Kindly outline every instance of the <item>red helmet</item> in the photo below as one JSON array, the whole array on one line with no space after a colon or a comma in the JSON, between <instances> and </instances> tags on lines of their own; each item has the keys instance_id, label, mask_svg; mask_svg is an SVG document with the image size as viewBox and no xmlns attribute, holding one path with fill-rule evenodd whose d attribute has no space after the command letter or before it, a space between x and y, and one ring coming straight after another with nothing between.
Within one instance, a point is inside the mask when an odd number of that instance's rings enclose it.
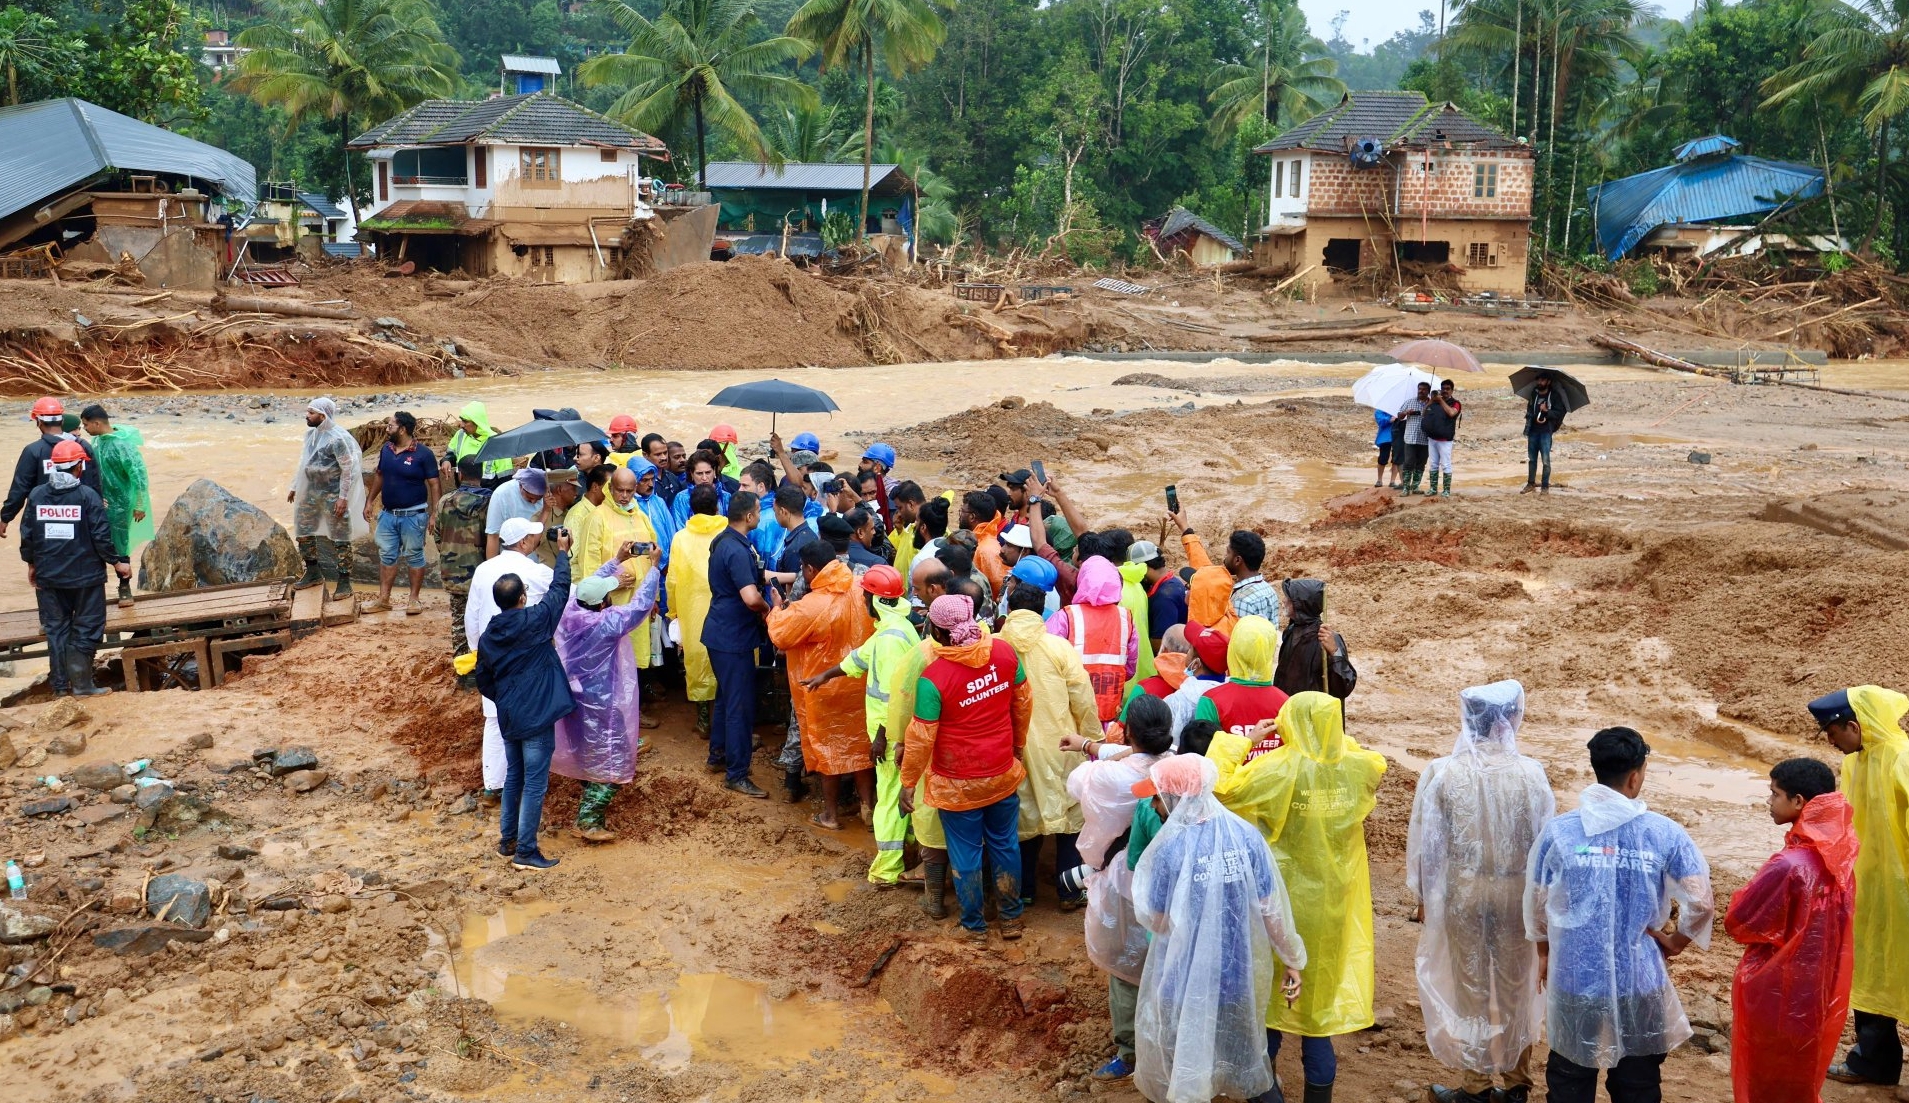
<instances>
[{"instance_id":1,"label":"red helmet","mask_svg":"<svg viewBox=\"0 0 1909 1103\"><path fill-rule=\"evenodd\" d=\"M738 437L736 429L727 423L719 423L712 428L709 439L713 440L719 443L734 444L738 442Z\"/></svg>"},{"instance_id":2,"label":"red helmet","mask_svg":"<svg viewBox=\"0 0 1909 1103\"><path fill-rule=\"evenodd\" d=\"M625 414L619 414L612 418L608 428L610 433L636 433L639 427L637 422L632 416Z\"/></svg>"},{"instance_id":3,"label":"red helmet","mask_svg":"<svg viewBox=\"0 0 1909 1103\"><path fill-rule=\"evenodd\" d=\"M79 442L72 440L64 440L56 444L52 450L50 458L55 465L64 465L76 462L83 462L88 458L85 450Z\"/></svg>"},{"instance_id":4,"label":"red helmet","mask_svg":"<svg viewBox=\"0 0 1909 1103\"><path fill-rule=\"evenodd\" d=\"M862 577L861 582L862 590L874 596L891 600L901 598L904 592L904 584L900 573L892 566L881 564L869 568Z\"/></svg>"},{"instance_id":5,"label":"red helmet","mask_svg":"<svg viewBox=\"0 0 1909 1103\"><path fill-rule=\"evenodd\" d=\"M31 411L32 418L36 420L56 420L62 418L64 414L63 404L56 398L50 397L38 399L33 405Z\"/></svg>"}]
</instances>

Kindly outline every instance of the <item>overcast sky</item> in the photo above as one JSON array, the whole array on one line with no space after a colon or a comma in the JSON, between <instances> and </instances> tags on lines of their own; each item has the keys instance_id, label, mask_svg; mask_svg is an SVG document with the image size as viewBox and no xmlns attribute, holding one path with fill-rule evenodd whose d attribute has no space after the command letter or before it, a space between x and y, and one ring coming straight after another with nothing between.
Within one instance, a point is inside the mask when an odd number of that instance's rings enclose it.
<instances>
[{"instance_id":1,"label":"overcast sky","mask_svg":"<svg viewBox=\"0 0 1909 1103\"><path fill-rule=\"evenodd\" d=\"M1429 9L1436 15L1438 6L1436 0L1300 0L1300 6L1306 15L1313 34L1323 40L1331 38L1331 21L1341 10L1349 12L1343 31L1346 39L1366 52L1400 30L1418 25L1418 12Z\"/></svg>"}]
</instances>

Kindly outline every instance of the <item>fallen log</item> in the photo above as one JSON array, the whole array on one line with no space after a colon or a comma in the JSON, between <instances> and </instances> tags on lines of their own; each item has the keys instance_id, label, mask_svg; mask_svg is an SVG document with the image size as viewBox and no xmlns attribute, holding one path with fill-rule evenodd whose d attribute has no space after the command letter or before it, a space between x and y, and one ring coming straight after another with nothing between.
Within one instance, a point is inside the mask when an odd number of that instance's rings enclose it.
<instances>
[{"instance_id":1,"label":"fallen log","mask_svg":"<svg viewBox=\"0 0 1909 1103\"><path fill-rule=\"evenodd\" d=\"M1249 340L1256 343L1280 343L1294 341L1328 339L1344 337L1363 337L1396 334L1401 332L1394 321L1382 319L1374 321L1368 320L1349 326L1304 326L1299 328L1260 334L1249 335Z\"/></svg>"},{"instance_id":2,"label":"fallen log","mask_svg":"<svg viewBox=\"0 0 1909 1103\"><path fill-rule=\"evenodd\" d=\"M353 320L359 317L358 312L350 307L318 306L302 302L252 296L232 295L222 292L214 296L212 306L224 312L254 312L287 316L335 320Z\"/></svg>"}]
</instances>

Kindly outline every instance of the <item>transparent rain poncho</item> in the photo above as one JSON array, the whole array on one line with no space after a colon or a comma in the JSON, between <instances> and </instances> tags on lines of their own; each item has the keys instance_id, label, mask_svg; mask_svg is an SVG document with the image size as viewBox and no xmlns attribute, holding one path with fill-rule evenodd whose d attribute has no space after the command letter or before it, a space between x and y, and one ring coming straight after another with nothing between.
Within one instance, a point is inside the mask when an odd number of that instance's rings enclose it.
<instances>
[{"instance_id":1,"label":"transparent rain poncho","mask_svg":"<svg viewBox=\"0 0 1909 1103\"><path fill-rule=\"evenodd\" d=\"M1489 1075L1517 1068L1522 1052L1538 1040L1543 1009L1535 945L1525 937L1522 907L1529 852L1555 809L1555 799L1541 764L1517 753L1516 734L1524 717L1525 693L1518 681L1504 681L1461 692L1461 730L1451 755L1431 762L1420 777L1408 835L1405 884L1424 906L1424 924L1417 952L1417 971L1428 1049L1447 1067Z\"/></svg>"},{"instance_id":2,"label":"transparent rain poncho","mask_svg":"<svg viewBox=\"0 0 1909 1103\"><path fill-rule=\"evenodd\" d=\"M557 721L551 773L588 782L626 785L633 779L640 737L637 659L625 639L654 609L661 575L651 567L626 605L607 605L598 612L582 608L573 589L557 629L554 641L575 701L575 710ZM620 565L614 559L596 572L601 575L616 574Z\"/></svg>"},{"instance_id":3,"label":"transparent rain poncho","mask_svg":"<svg viewBox=\"0 0 1909 1103\"><path fill-rule=\"evenodd\" d=\"M1083 863L1096 870L1086 883L1085 941L1088 958L1096 967L1131 984L1139 985L1148 950L1148 934L1134 916L1131 891L1132 874L1123 846L1115 848L1110 861L1107 857L1108 848L1129 829L1137 799L1131 787L1147 777L1155 757L1137 752L1117 760L1089 760L1074 768L1067 777L1067 791L1080 806L1083 823L1076 842Z\"/></svg>"},{"instance_id":4,"label":"transparent rain poncho","mask_svg":"<svg viewBox=\"0 0 1909 1103\"><path fill-rule=\"evenodd\" d=\"M308 428L302 442L300 458L290 486L296 500L316 493L323 498L346 497L348 504L346 519L354 536L364 535L370 529L363 517L367 491L362 476L362 450L350 432L337 423L334 400L322 397L312 400L308 408L324 417L318 426Z\"/></svg>"},{"instance_id":5,"label":"transparent rain poncho","mask_svg":"<svg viewBox=\"0 0 1909 1103\"><path fill-rule=\"evenodd\" d=\"M1214 1098L1249 1099L1271 1089L1273 1080L1264 1031L1268 1004L1278 983L1275 957L1296 969L1304 969L1307 951L1296 930L1286 889L1271 851L1255 827L1223 807L1211 794L1218 770L1212 761L1198 756L1172 756L1159 761L1151 771L1162 795L1179 798L1164 826L1140 859L1132 880L1136 917L1155 935L1144 969L1135 1013L1136 1085L1154 1103L1207 1103Z\"/></svg>"},{"instance_id":6,"label":"transparent rain poncho","mask_svg":"<svg viewBox=\"0 0 1909 1103\"><path fill-rule=\"evenodd\" d=\"M1647 932L1665 927L1674 902L1679 906L1678 930L1702 948L1709 944L1714 908L1707 862L1683 828L1606 786L1593 784L1581 794L1578 809L1551 820L1532 850L1524 908L1528 938L1549 943L1547 1039L1552 1050L1583 1067L1609 1069L1627 1056L1668 1054L1693 1034L1658 944Z\"/></svg>"}]
</instances>

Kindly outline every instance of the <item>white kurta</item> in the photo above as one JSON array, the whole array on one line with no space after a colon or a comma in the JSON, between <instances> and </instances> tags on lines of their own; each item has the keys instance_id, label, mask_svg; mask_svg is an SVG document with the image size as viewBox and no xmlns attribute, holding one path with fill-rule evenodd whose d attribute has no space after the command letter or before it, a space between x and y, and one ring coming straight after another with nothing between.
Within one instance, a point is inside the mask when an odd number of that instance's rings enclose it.
<instances>
[{"instance_id":1,"label":"white kurta","mask_svg":"<svg viewBox=\"0 0 1909 1103\"><path fill-rule=\"evenodd\" d=\"M483 632L492 618L500 611L491 594L496 581L507 574L516 574L525 585L527 606L543 600L555 571L534 558L512 549L507 549L476 567L471 580L465 622L468 646L475 652ZM495 704L487 698L482 698L484 725L482 745L482 771L484 788L493 790L502 789L506 776L506 757Z\"/></svg>"}]
</instances>

